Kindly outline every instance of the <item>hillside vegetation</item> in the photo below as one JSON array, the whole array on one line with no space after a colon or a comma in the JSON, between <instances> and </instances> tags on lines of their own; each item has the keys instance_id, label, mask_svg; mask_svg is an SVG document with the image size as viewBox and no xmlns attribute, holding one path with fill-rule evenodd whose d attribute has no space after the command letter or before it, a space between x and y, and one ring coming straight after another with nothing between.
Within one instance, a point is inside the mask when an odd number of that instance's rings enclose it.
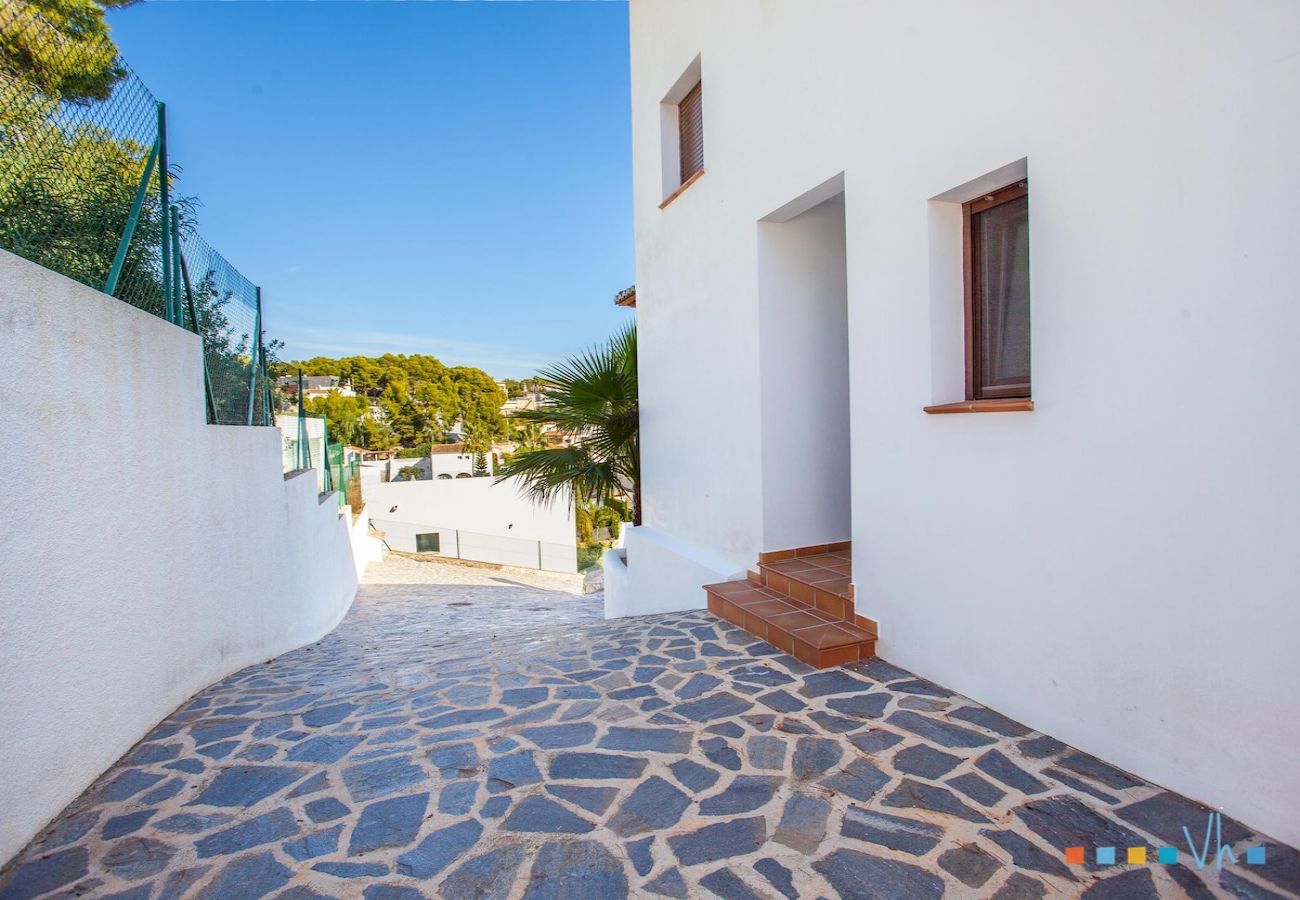
<instances>
[{"instance_id":1,"label":"hillside vegetation","mask_svg":"<svg viewBox=\"0 0 1300 900\"><path fill-rule=\"evenodd\" d=\"M336 393L307 401L307 412L327 416L330 440L378 450L397 448L427 452L428 445L445 441L447 431L459 422L470 450L484 450L493 441L506 437L507 427L500 410L507 397L490 375L478 368L460 366L448 367L431 355L386 354L379 357L354 356L337 359L318 357L303 361L277 364L275 375L295 375L300 367L304 375L335 375L347 380L357 396L347 397Z\"/></svg>"}]
</instances>

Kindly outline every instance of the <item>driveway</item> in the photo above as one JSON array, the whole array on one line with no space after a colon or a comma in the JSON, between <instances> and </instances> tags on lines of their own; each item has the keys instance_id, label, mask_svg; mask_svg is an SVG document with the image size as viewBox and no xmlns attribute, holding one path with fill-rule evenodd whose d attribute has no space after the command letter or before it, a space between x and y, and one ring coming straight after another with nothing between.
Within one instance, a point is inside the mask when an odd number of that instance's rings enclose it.
<instances>
[{"instance_id":1,"label":"driveway","mask_svg":"<svg viewBox=\"0 0 1300 900\"><path fill-rule=\"evenodd\" d=\"M1181 832L1205 835L1207 810L883 661L818 673L703 611L604 622L600 596L574 596L561 579L392 558L371 568L354 608L339 628L320 642L234 674L178 709L65 812L0 874L0 896L245 897L483 898L748 897L1032 897L1293 896L1300 883L1300 856L1224 817L1221 836L1238 860L1198 869ZM1246 865L1246 849L1265 843L1265 864ZM1177 865L1158 862L1160 847L1180 848ZM1126 864L1128 847L1146 847L1147 862ZM1097 849L1117 847L1117 864L1097 863ZM1066 847L1084 847L1085 863L1067 863Z\"/></svg>"}]
</instances>

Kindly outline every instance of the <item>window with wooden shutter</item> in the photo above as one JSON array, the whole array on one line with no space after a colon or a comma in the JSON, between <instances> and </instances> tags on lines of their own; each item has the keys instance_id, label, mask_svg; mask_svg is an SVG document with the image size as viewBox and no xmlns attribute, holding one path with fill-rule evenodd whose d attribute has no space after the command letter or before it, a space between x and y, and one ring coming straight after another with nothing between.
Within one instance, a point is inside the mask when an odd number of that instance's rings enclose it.
<instances>
[{"instance_id":1,"label":"window with wooden shutter","mask_svg":"<svg viewBox=\"0 0 1300 900\"><path fill-rule=\"evenodd\" d=\"M1021 181L964 204L967 326L967 400L987 400L1030 397L1030 318L1028 182Z\"/></svg>"},{"instance_id":2,"label":"window with wooden shutter","mask_svg":"<svg viewBox=\"0 0 1300 900\"><path fill-rule=\"evenodd\" d=\"M679 103L678 112L680 159L680 180L683 185L693 176L703 170L704 158L704 149L701 83L697 83Z\"/></svg>"}]
</instances>

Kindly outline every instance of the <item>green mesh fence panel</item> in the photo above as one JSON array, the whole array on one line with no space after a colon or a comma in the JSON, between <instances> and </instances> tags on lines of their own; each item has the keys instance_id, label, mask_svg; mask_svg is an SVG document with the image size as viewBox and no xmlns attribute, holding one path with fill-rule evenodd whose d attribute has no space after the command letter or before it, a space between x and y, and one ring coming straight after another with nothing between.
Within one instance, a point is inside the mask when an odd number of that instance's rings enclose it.
<instances>
[{"instance_id":1,"label":"green mesh fence panel","mask_svg":"<svg viewBox=\"0 0 1300 900\"><path fill-rule=\"evenodd\" d=\"M179 241L183 263L181 311L184 325L202 336L209 388L217 424L270 424L272 412L267 402L269 382L264 370L263 352L260 346L257 288L182 220Z\"/></svg>"},{"instance_id":2,"label":"green mesh fence panel","mask_svg":"<svg viewBox=\"0 0 1300 900\"><path fill-rule=\"evenodd\" d=\"M351 505L355 513L360 513L364 504L360 476L360 461L354 459L346 464L346 489L341 496L341 503Z\"/></svg>"},{"instance_id":3,"label":"green mesh fence panel","mask_svg":"<svg viewBox=\"0 0 1300 900\"><path fill-rule=\"evenodd\" d=\"M347 487L345 471L344 448L342 444L335 443L328 445L327 451L328 469L327 488L335 491L338 504L341 508L346 502Z\"/></svg>"},{"instance_id":4,"label":"green mesh fence panel","mask_svg":"<svg viewBox=\"0 0 1300 900\"><path fill-rule=\"evenodd\" d=\"M325 491L328 476L326 471L329 455L326 438L326 421L323 415L295 412L283 413L275 418L282 434L284 472L313 469L316 474L317 491Z\"/></svg>"},{"instance_id":5,"label":"green mesh fence panel","mask_svg":"<svg viewBox=\"0 0 1300 900\"><path fill-rule=\"evenodd\" d=\"M343 444L333 443L327 445L328 475L326 480L327 490L331 488L336 491L336 498L340 509L354 503L357 509L361 507L360 479L360 461L347 461L346 449Z\"/></svg>"},{"instance_id":6,"label":"green mesh fence panel","mask_svg":"<svg viewBox=\"0 0 1300 900\"><path fill-rule=\"evenodd\" d=\"M71 41L26 4L6 0L0 4L0 247L98 289L104 289L158 135L158 103L143 83L118 60L109 41ZM114 293L122 300L162 316L164 309L161 256L161 208L156 165Z\"/></svg>"},{"instance_id":7,"label":"green mesh fence panel","mask_svg":"<svg viewBox=\"0 0 1300 900\"><path fill-rule=\"evenodd\" d=\"M277 416L275 421L282 434L282 466L285 473L293 472L300 468L301 453L297 433L297 415L282 414Z\"/></svg>"},{"instance_id":8,"label":"green mesh fence panel","mask_svg":"<svg viewBox=\"0 0 1300 900\"><path fill-rule=\"evenodd\" d=\"M203 339L209 421L222 425L273 425L274 392L266 372L257 288L196 233L192 202L171 197L165 210L162 184L166 137L160 131L160 104L121 60L110 40L88 37L85 28L56 27L58 22L31 3L0 0L0 247L70 277L198 333ZM167 281L172 283L172 302L169 310Z\"/></svg>"}]
</instances>

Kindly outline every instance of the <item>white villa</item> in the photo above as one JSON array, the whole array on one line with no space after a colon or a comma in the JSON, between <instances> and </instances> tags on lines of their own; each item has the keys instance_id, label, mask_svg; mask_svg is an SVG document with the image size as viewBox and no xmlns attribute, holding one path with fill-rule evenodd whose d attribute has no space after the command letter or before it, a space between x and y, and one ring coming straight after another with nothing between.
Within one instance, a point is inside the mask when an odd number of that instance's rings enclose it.
<instances>
[{"instance_id":1,"label":"white villa","mask_svg":"<svg viewBox=\"0 0 1300 900\"><path fill-rule=\"evenodd\" d=\"M316 375L302 377L302 387L303 399L307 400L327 396L333 392L346 397L357 396L348 380L332 375ZM287 396L296 397L298 390L298 379L296 375L280 376L276 381L278 389Z\"/></svg>"},{"instance_id":2,"label":"white villa","mask_svg":"<svg viewBox=\"0 0 1300 900\"><path fill-rule=\"evenodd\" d=\"M385 454L385 458L362 460L360 469L363 485L367 486L397 480L403 468L414 468L420 470L419 480L437 479L442 480L473 477L475 454L466 450L463 443L432 444L428 455L416 457L401 457L394 454ZM502 445L493 445L491 451L483 455L490 472L494 473L503 454Z\"/></svg>"},{"instance_id":3,"label":"white villa","mask_svg":"<svg viewBox=\"0 0 1300 900\"><path fill-rule=\"evenodd\" d=\"M1288 0L1119 3L630 0L644 524L627 532L625 558L607 554L607 615L633 615L706 606L822 666L877 653L1041 730L1294 843L1300 843L1300 413L1300 5ZM790 601L830 615L831 624L784 628L760 607ZM689 460L678 435L692 434Z\"/></svg>"}]
</instances>

